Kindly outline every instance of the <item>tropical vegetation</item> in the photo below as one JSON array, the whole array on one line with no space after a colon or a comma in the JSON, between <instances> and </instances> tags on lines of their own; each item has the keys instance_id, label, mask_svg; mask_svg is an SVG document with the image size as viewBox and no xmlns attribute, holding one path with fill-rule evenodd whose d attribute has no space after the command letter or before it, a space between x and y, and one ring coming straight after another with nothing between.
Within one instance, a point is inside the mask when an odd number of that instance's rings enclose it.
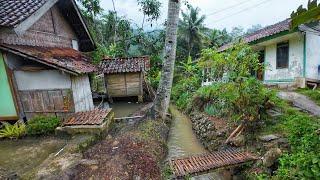
<instances>
[{"instance_id":1,"label":"tropical vegetation","mask_svg":"<svg viewBox=\"0 0 320 180\"><path fill-rule=\"evenodd\" d=\"M29 120L26 128L28 136L29 135L48 135L54 133L56 128L61 124L61 120L59 118L55 117L37 116L39 117L35 117Z\"/></svg>"},{"instance_id":2,"label":"tropical vegetation","mask_svg":"<svg viewBox=\"0 0 320 180\"><path fill-rule=\"evenodd\" d=\"M14 124L13 125L7 122L3 122L3 126L1 130L0 128L0 138L2 138L17 139L23 137L26 133L26 126L23 121L18 121Z\"/></svg>"}]
</instances>

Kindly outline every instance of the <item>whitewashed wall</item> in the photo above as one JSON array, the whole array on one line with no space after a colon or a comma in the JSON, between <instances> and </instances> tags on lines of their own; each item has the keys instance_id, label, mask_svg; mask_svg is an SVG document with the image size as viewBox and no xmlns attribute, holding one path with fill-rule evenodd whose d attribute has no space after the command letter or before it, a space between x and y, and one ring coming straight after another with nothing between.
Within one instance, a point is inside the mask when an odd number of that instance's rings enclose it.
<instances>
[{"instance_id":1,"label":"whitewashed wall","mask_svg":"<svg viewBox=\"0 0 320 180\"><path fill-rule=\"evenodd\" d=\"M73 95L75 106L75 111L77 112L93 110L94 108L91 90L89 79L88 75L85 75L81 76L73 76L71 77L72 81L72 85Z\"/></svg>"},{"instance_id":2,"label":"whitewashed wall","mask_svg":"<svg viewBox=\"0 0 320 180\"><path fill-rule=\"evenodd\" d=\"M71 82L70 75L65 73L60 72L57 70L44 70L42 71L33 72L23 71L14 71L14 73L17 83L19 91L20 90L41 90L60 89L70 89L71 87Z\"/></svg>"},{"instance_id":3,"label":"whitewashed wall","mask_svg":"<svg viewBox=\"0 0 320 180\"><path fill-rule=\"evenodd\" d=\"M289 67L285 69L277 69L276 66L276 61L277 43L281 43L279 42L275 42L265 47L265 62L266 63L265 80L266 83L271 82L284 81L288 80L292 80L296 77L301 77L303 76L303 72L304 42L304 36L301 34L297 34L296 36L290 37L289 42Z\"/></svg>"},{"instance_id":4,"label":"whitewashed wall","mask_svg":"<svg viewBox=\"0 0 320 180\"><path fill-rule=\"evenodd\" d=\"M320 64L320 36L307 32L306 35L306 78L314 79L318 79L319 81L320 77L318 71L318 67Z\"/></svg>"}]
</instances>

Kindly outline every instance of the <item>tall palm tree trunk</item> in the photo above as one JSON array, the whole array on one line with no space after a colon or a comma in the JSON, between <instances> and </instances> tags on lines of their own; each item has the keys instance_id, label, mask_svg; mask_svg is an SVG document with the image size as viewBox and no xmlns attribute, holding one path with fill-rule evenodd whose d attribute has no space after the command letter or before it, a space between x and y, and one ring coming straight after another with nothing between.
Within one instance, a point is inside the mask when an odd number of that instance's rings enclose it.
<instances>
[{"instance_id":1,"label":"tall palm tree trunk","mask_svg":"<svg viewBox=\"0 0 320 180\"><path fill-rule=\"evenodd\" d=\"M181 0L169 0L168 8L168 12L166 32L165 49L165 53L161 77L158 88L155 100L153 109L156 117L161 117L159 118L165 119L169 107L170 99L174 70L175 60L176 56L177 36L178 25Z\"/></svg>"}]
</instances>

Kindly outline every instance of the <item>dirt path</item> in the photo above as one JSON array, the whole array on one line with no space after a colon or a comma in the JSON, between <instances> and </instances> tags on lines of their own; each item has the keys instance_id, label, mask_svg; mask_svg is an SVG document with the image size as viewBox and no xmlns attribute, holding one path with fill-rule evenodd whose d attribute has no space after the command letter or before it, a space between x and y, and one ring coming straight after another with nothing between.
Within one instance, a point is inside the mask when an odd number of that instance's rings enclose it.
<instances>
[{"instance_id":1,"label":"dirt path","mask_svg":"<svg viewBox=\"0 0 320 180\"><path fill-rule=\"evenodd\" d=\"M312 114L316 116L320 116L320 106L319 106L314 102L308 98L308 97L298 93L294 92L286 92L282 91L278 93L278 97L285 100L292 102L294 106L295 106L303 110L307 111Z\"/></svg>"}]
</instances>

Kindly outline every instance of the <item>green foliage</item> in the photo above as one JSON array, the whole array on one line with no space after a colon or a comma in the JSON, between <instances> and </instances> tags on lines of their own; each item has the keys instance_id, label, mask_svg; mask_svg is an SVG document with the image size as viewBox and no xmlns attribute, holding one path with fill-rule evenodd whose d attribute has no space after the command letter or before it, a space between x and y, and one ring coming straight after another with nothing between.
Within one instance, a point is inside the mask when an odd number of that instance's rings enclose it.
<instances>
[{"instance_id":1,"label":"green foliage","mask_svg":"<svg viewBox=\"0 0 320 180\"><path fill-rule=\"evenodd\" d=\"M28 135L48 135L54 133L56 127L57 127L60 125L61 121L60 119L56 117L52 117L38 116L28 121L27 127L27 131Z\"/></svg>"},{"instance_id":2,"label":"green foliage","mask_svg":"<svg viewBox=\"0 0 320 180\"><path fill-rule=\"evenodd\" d=\"M320 105L320 89L313 90L309 89L298 89L297 92L307 96L312 100L319 105Z\"/></svg>"},{"instance_id":3,"label":"green foliage","mask_svg":"<svg viewBox=\"0 0 320 180\"><path fill-rule=\"evenodd\" d=\"M0 138L5 138L16 139L20 138L26 134L26 126L23 121L17 121L16 123L12 125L8 123L4 122L3 124L3 128L1 129L0 130Z\"/></svg>"},{"instance_id":4,"label":"green foliage","mask_svg":"<svg viewBox=\"0 0 320 180\"><path fill-rule=\"evenodd\" d=\"M108 51L106 47L99 45L98 44L96 51L95 50L92 54L93 62L95 64L99 64L102 59L104 58Z\"/></svg>"},{"instance_id":5,"label":"green foliage","mask_svg":"<svg viewBox=\"0 0 320 180\"><path fill-rule=\"evenodd\" d=\"M161 15L160 10L161 6L161 2L157 0L138 0L138 5L140 5L141 6L140 11L142 11L144 15L148 17L147 21L149 21L151 22L155 20L159 19L160 15ZM142 27L143 29L143 24Z\"/></svg>"},{"instance_id":6,"label":"green foliage","mask_svg":"<svg viewBox=\"0 0 320 180\"><path fill-rule=\"evenodd\" d=\"M218 48L227 43L230 43L232 41L232 37L229 34L226 29L221 30L215 29L208 31L207 40L209 42L207 42L210 48Z\"/></svg>"},{"instance_id":7,"label":"green foliage","mask_svg":"<svg viewBox=\"0 0 320 180\"><path fill-rule=\"evenodd\" d=\"M162 178L164 179L168 179L172 178L173 172L169 164L167 162L162 169Z\"/></svg>"},{"instance_id":8,"label":"green foliage","mask_svg":"<svg viewBox=\"0 0 320 180\"><path fill-rule=\"evenodd\" d=\"M186 62L181 62L179 66L177 67L179 71L183 77L184 78L188 78L192 76L194 76L198 69L197 64L193 63L192 60L191 56L188 57Z\"/></svg>"},{"instance_id":9,"label":"green foliage","mask_svg":"<svg viewBox=\"0 0 320 180\"><path fill-rule=\"evenodd\" d=\"M264 87L262 83L252 77L243 80L240 84L235 82L221 83L216 83L210 86L206 86L199 89L195 94L193 99L193 103L194 107L201 111L204 111L211 115L226 117L239 121L243 120L251 122L261 119L261 115L265 113L265 107L267 102L270 101L271 97L275 97L275 93L272 91Z\"/></svg>"},{"instance_id":10,"label":"green foliage","mask_svg":"<svg viewBox=\"0 0 320 180\"><path fill-rule=\"evenodd\" d=\"M186 52L186 55L191 56L195 58L197 55L201 50L204 43L205 31L207 30L204 25L205 18L204 14L200 16L200 10L201 9L190 6L189 7L187 12L182 12L182 18L179 23L178 44L184 48ZM186 59L186 56L181 57Z\"/></svg>"},{"instance_id":11,"label":"green foliage","mask_svg":"<svg viewBox=\"0 0 320 180\"><path fill-rule=\"evenodd\" d=\"M291 152L284 155L280 158L280 164L279 168L277 172L277 177L280 179L316 179L320 173L320 140L319 131L320 127L319 123L319 119L314 118L299 112L294 111L290 111L281 117L281 129L287 134L290 144L291 148Z\"/></svg>"},{"instance_id":12,"label":"green foliage","mask_svg":"<svg viewBox=\"0 0 320 180\"><path fill-rule=\"evenodd\" d=\"M212 70L208 76L212 79L220 80L222 83L216 83L211 86L200 88L195 95L193 102L202 112L204 110L210 114L214 113L218 116L226 116L239 121L252 122L261 119L261 115L265 112L266 105L271 99L275 101L275 93L264 87L262 83L252 76L253 72L261 68L262 64L259 63L258 56L247 44L239 43L229 50L222 53L217 53L215 50L209 49L204 50L200 59L199 66L203 68L211 68ZM226 82L221 81L227 78Z\"/></svg>"},{"instance_id":13,"label":"green foliage","mask_svg":"<svg viewBox=\"0 0 320 180\"><path fill-rule=\"evenodd\" d=\"M76 0L81 3L81 4L84 8L86 13L89 15L92 20L93 20L96 15L100 14L103 10L100 5L100 0Z\"/></svg>"},{"instance_id":14,"label":"green foliage","mask_svg":"<svg viewBox=\"0 0 320 180\"><path fill-rule=\"evenodd\" d=\"M259 56L248 44L241 43L236 44L226 52L219 53L211 49L207 49L203 50L199 65L208 68L212 68L213 70L211 75L213 79L217 79L222 78L224 73L227 73L230 81L237 82L241 82L243 78L247 78L252 76L252 72L256 71L260 68L263 68L263 64L259 63Z\"/></svg>"},{"instance_id":15,"label":"green foliage","mask_svg":"<svg viewBox=\"0 0 320 180\"><path fill-rule=\"evenodd\" d=\"M171 96L173 101L176 102L177 107L181 109L185 109L191 101L193 94L200 86L201 84L200 77L199 77L196 75L191 77L181 79L178 83L175 83L175 85L172 90L172 94Z\"/></svg>"}]
</instances>

